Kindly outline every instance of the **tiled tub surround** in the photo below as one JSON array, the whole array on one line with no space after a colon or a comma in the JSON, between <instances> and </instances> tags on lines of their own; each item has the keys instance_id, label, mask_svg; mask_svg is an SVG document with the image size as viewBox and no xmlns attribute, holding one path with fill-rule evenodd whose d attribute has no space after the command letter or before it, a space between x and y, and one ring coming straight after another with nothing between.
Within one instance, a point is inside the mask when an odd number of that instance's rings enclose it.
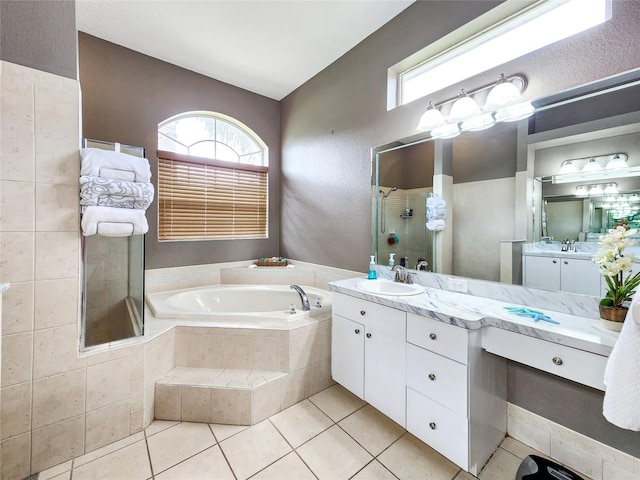
<instances>
[{"instance_id":1,"label":"tiled tub surround","mask_svg":"<svg viewBox=\"0 0 640 480\"><path fill-rule=\"evenodd\" d=\"M482 346L490 351L495 345L493 332L510 336L506 341L500 337L497 343L501 355L596 388L604 389L601 381L606 360L619 334L602 329L597 319L581 317L572 314L548 310L543 311L561 324L555 325L509 314L503 307L519 303L483 298L427 287L426 294L406 297L369 295L357 289L357 285L363 277L331 283L332 291L408 312L440 322L476 331L482 330ZM592 478L638 479L640 460L536 415L510 403L506 429L509 435L545 453ZM553 371L557 366L550 367L529 362L528 354L533 350L533 357L544 354L547 346L568 355L565 365L569 372ZM586 361L596 361L593 368L578 361L575 370L571 364L575 359L573 353L580 359L585 356ZM571 311L576 306L566 302L557 309ZM530 295L535 296L535 291L528 292L520 287L525 292L517 299L521 300ZM521 346L521 339L528 339L536 345ZM524 351L527 358L518 358L519 348ZM585 370L588 374L584 377L580 377ZM499 296L500 292L494 291L495 296ZM533 307L535 301L529 297ZM587 372L602 369L591 374ZM499 291L503 286L495 286ZM425 277L419 276L418 281Z\"/></svg>"},{"instance_id":2,"label":"tiled tub surround","mask_svg":"<svg viewBox=\"0 0 640 480\"><path fill-rule=\"evenodd\" d=\"M318 392L332 384L330 368L330 311L324 310L297 321L286 328L258 324L253 328L226 328L212 322L184 319L171 320L155 319L148 308L145 321L147 334L152 335L176 325L175 367L156 383L155 414L156 419L252 425ZM329 281L354 276L355 272L294 262L295 268L270 267L248 268L253 262L236 262L229 264L187 267L150 271L147 277L147 292L216 284L266 284L281 285L302 284L327 289Z\"/></svg>"}]
</instances>

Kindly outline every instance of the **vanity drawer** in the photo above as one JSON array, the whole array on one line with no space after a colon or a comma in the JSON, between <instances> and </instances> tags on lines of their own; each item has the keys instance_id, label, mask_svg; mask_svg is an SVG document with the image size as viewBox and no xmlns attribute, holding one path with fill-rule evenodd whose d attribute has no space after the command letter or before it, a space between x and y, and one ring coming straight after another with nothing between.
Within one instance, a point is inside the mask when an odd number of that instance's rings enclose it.
<instances>
[{"instance_id":1,"label":"vanity drawer","mask_svg":"<svg viewBox=\"0 0 640 480\"><path fill-rule=\"evenodd\" d=\"M482 337L482 347L489 352L571 380L604 391L605 389L603 381L607 357L528 336L494 327L483 328Z\"/></svg>"},{"instance_id":2,"label":"vanity drawer","mask_svg":"<svg viewBox=\"0 0 640 480\"><path fill-rule=\"evenodd\" d=\"M467 329L448 324L414 314L408 312L407 317L407 341L411 343L427 349L466 365L468 362L468 334Z\"/></svg>"},{"instance_id":3,"label":"vanity drawer","mask_svg":"<svg viewBox=\"0 0 640 480\"><path fill-rule=\"evenodd\" d=\"M468 421L466 417L458 415L439 404L422 395L411 388L407 388L407 430L465 470L468 470L469 456Z\"/></svg>"},{"instance_id":4,"label":"vanity drawer","mask_svg":"<svg viewBox=\"0 0 640 480\"><path fill-rule=\"evenodd\" d=\"M366 323L367 318L373 317L384 318L388 319L393 322L396 321L404 321L406 313L400 310L341 294L333 293L332 298L332 313L361 323Z\"/></svg>"},{"instance_id":5,"label":"vanity drawer","mask_svg":"<svg viewBox=\"0 0 640 480\"><path fill-rule=\"evenodd\" d=\"M407 348L407 386L408 386L442 405L446 406L458 414L466 417L468 413L467 402L467 366L427 350L408 343Z\"/></svg>"}]
</instances>

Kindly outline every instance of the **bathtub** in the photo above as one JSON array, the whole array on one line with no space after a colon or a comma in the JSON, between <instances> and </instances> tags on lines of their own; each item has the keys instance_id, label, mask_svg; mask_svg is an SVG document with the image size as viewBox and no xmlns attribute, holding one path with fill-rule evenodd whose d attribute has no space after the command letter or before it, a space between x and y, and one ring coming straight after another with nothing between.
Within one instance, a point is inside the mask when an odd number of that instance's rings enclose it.
<instances>
[{"instance_id":1,"label":"bathtub","mask_svg":"<svg viewBox=\"0 0 640 480\"><path fill-rule=\"evenodd\" d=\"M146 302L154 317L158 319L170 319L186 321L189 325L226 326L239 326L251 328L291 328L318 319L323 319L331 314L331 292L308 286L301 286L307 295L311 307L311 311L303 311L299 294L287 285L218 285L146 294ZM292 304L296 313L289 312Z\"/></svg>"}]
</instances>

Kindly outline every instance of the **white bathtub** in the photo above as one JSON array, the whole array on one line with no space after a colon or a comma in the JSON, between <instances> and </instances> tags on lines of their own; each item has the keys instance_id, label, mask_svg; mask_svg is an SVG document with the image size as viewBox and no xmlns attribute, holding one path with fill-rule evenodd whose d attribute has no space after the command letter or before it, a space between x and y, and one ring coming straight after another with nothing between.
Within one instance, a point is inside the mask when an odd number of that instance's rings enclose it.
<instances>
[{"instance_id":1,"label":"white bathtub","mask_svg":"<svg viewBox=\"0 0 640 480\"><path fill-rule=\"evenodd\" d=\"M308 286L301 286L307 295L311 307L311 311L303 311L299 294L287 285L217 285L164 292L146 294L146 302L155 318L183 320L211 325L252 327L257 328L289 328L309 320L324 318L331 310L331 292ZM296 313L290 313L291 304L295 307Z\"/></svg>"}]
</instances>

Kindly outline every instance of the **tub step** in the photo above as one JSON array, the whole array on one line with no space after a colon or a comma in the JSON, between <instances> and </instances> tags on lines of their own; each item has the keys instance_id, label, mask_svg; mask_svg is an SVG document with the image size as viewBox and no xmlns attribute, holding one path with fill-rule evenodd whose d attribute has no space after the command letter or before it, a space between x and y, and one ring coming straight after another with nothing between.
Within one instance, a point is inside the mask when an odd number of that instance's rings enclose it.
<instances>
[{"instance_id":1,"label":"tub step","mask_svg":"<svg viewBox=\"0 0 640 480\"><path fill-rule=\"evenodd\" d=\"M283 372L251 370L176 367L155 383L155 419L167 420L238 425L253 425L280 411L280 396L281 380L289 374Z\"/></svg>"}]
</instances>

